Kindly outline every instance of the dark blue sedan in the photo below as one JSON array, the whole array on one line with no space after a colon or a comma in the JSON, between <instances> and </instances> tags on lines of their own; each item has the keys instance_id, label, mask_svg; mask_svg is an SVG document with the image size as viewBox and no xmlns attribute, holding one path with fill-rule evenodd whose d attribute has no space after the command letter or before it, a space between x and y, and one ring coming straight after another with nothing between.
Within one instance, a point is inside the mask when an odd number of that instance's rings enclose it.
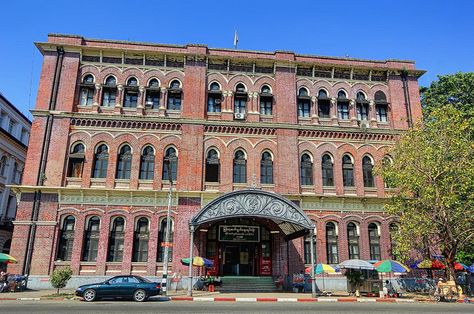
<instances>
[{"instance_id":1,"label":"dark blue sedan","mask_svg":"<svg viewBox=\"0 0 474 314\"><path fill-rule=\"evenodd\" d=\"M82 297L85 301L90 302L102 298L131 298L135 301L140 302L146 301L149 297L158 295L162 284L154 282L142 277L133 275L123 275L121 276L116 276L110 279L100 283L91 284L79 286L76 290L75 295Z\"/></svg>"}]
</instances>

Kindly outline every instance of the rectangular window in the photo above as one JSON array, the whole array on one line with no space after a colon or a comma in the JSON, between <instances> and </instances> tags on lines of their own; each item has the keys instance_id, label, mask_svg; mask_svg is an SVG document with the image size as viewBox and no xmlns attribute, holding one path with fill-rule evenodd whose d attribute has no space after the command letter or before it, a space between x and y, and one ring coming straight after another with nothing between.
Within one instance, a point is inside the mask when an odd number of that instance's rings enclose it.
<instances>
[{"instance_id":1,"label":"rectangular window","mask_svg":"<svg viewBox=\"0 0 474 314\"><path fill-rule=\"evenodd\" d=\"M357 110L358 120L361 121L363 120L367 121L368 119L368 104L358 104L357 106Z\"/></svg>"},{"instance_id":2,"label":"rectangular window","mask_svg":"<svg viewBox=\"0 0 474 314\"><path fill-rule=\"evenodd\" d=\"M322 100L318 100L318 114L320 118L330 118L330 101L326 99Z\"/></svg>"},{"instance_id":3,"label":"rectangular window","mask_svg":"<svg viewBox=\"0 0 474 314\"><path fill-rule=\"evenodd\" d=\"M168 101L168 110L174 110L178 111L181 110L181 93L169 92Z\"/></svg>"},{"instance_id":4,"label":"rectangular window","mask_svg":"<svg viewBox=\"0 0 474 314\"><path fill-rule=\"evenodd\" d=\"M327 245L327 252L328 264L337 264L338 262L338 252L337 243L333 242L328 242Z\"/></svg>"},{"instance_id":5,"label":"rectangular window","mask_svg":"<svg viewBox=\"0 0 474 314\"><path fill-rule=\"evenodd\" d=\"M339 102L338 105L338 115L339 119L344 120L348 120L349 118L349 103L347 102Z\"/></svg>"},{"instance_id":6,"label":"rectangular window","mask_svg":"<svg viewBox=\"0 0 474 314\"><path fill-rule=\"evenodd\" d=\"M14 129L16 125L16 123L12 120L9 121L8 130L7 129L8 133L13 134Z\"/></svg>"},{"instance_id":7,"label":"rectangular window","mask_svg":"<svg viewBox=\"0 0 474 314\"><path fill-rule=\"evenodd\" d=\"M262 97L260 100L260 114L263 115L272 115L272 98L268 97Z\"/></svg>"},{"instance_id":8,"label":"rectangular window","mask_svg":"<svg viewBox=\"0 0 474 314\"><path fill-rule=\"evenodd\" d=\"M146 96L146 104L145 102L146 109L158 109L159 107L160 92L157 90L148 90Z\"/></svg>"},{"instance_id":9,"label":"rectangular window","mask_svg":"<svg viewBox=\"0 0 474 314\"><path fill-rule=\"evenodd\" d=\"M111 107L115 106L116 98L116 90L114 89L104 89L103 97L102 102L102 106L107 107Z\"/></svg>"},{"instance_id":10,"label":"rectangular window","mask_svg":"<svg viewBox=\"0 0 474 314\"><path fill-rule=\"evenodd\" d=\"M220 94L218 95L216 95L210 94L208 97L207 112L221 112L221 98Z\"/></svg>"},{"instance_id":11,"label":"rectangular window","mask_svg":"<svg viewBox=\"0 0 474 314\"><path fill-rule=\"evenodd\" d=\"M125 95L124 104L124 108L135 108L137 107L138 99L138 93L136 92L130 91L126 91Z\"/></svg>"},{"instance_id":12,"label":"rectangular window","mask_svg":"<svg viewBox=\"0 0 474 314\"><path fill-rule=\"evenodd\" d=\"M310 236L308 236L304 238L304 260L305 264L311 264L311 251L310 242L311 244ZM315 256L315 262L316 260L316 241L314 237L313 242L313 248Z\"/></svg>"},{"instance_id":13,"label":"rectangular window","mask_svg":"<svg viewBox=\"0 0 474 314\"><path fill-rule=\"evenodd\" d=\"M310 100L308 99L298 99L298 117L310 117Z\"/></svg>"},{"instance_id":14,"label":"rectangular window","mask_svg":"<svg viewBox=\"0 0 474 314\"><path fill-rule=\"evenodd\" d=\"M380 122L386 122L388 121L387 116L387 106L385 105L377 105L376 107L377 117L377 121Z\"/></svg>"},{"instance_id":15,"label":"rectangular window","mask_svg":"<svg viewBox=\"0 0 474 314\"><path fill-rule=\"evenodd\" d=\"M90 106L93 104L94 90L93 88L83 87L82 87L80 91L80 105L83 106Z\"/></svg>"},{"instance_id":16,"label":"rectangular window","mask_svg":"<svg viewBox=\"0 0 474 314\"><path fill-rule=\"evenodd\" d=\"M236 97L234 100L234 113L241 113L245 114L246 112L246 98L240 98Z\"/></svg>"}]
</instances>

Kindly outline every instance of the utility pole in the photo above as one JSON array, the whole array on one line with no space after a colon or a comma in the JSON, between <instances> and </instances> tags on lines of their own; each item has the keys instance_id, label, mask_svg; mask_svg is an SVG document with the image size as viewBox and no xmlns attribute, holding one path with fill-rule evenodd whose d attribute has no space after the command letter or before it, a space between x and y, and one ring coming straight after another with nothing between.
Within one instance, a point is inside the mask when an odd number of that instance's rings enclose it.
<instances>
[{"instance_id":1,"label":"utility pole","mask_svg":"<svg viewBox=\"0 0 474 314\"><path fill-rule=\"evenodd\" d=\"M176 157L170 156L164 159L167 167L169 186L168 201L167 214L165 232L165 239L164 243L163 262L162 287L162 291L164 291L164 295L167 295L167 284L168 270L169 250L170 226L172 198L172 194L173 180L171 170L171 161ZM163 285L164 282L164 287Z\"/></svg>"}]
</instances>

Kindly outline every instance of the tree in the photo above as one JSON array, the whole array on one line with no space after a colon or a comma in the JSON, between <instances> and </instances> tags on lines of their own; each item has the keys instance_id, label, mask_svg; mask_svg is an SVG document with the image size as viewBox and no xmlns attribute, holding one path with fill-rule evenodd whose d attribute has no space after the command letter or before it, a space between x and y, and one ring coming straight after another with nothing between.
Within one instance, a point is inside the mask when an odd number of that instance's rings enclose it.
<instances>
[{"instance_id":1,"label":"tree","mask_svg":"<svg viewBox=\"0 0 474 314\"><path fill-rule=\"evenodd\" d=\"M393 199L387 206L387 211L400 217L400 228L396 237L397 253L408 259L412 250L423 250L427 246L439 249L447 261L450 279L454 278L454 263L457 252L474 244L474 147L470 130L470 119L466 119L465 115L450 103L441 108L435 108L425 119L424 124L418 124L401 136L389 153L393 159L392 163L385 162L377 167L377 172L381 174L388 185L395 188Z\"/></svg>"},{"instance_id":2,"label":"tree","mask_svg":"<svg viewBox=\"0 0 474 314\"><path fill-rule=\"evenodd\" d=\"M72 271L70 267L63 267L65 268L61 268L55 269L50 277L50 281L53 287L57 289L57 294L59 294L59 289L65 287L68 281L71 277L72 275Z\"/></svg>"},{"instance_id":3,"label":"tree","mask_svg":"<svg viewBox=\"0 0 474 314\"><path fill-rule=\"evenodd\" d=\"M443 107L448 104L452 104L456 108L462 112L466 117L470 119L474 118L474 72L465 73L459 72L455 74L439 76L437 81L432 82L429 88L420 88L421 100L425 116L429 116L433 111L434 109Z\"/></svg>"}]
</instances>

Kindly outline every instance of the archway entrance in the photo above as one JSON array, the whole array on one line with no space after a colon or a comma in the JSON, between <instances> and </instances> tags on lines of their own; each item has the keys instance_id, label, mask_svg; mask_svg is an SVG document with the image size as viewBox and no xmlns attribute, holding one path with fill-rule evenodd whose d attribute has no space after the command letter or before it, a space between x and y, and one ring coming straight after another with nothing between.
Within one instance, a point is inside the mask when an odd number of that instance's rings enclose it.
<instances>
[{"instance_id":1,"label":"archway entrance","mask_svg":"<svg viewBox=\"0 0 474 314\"><path fill-rule=\"evenodd\" d=\"M272 253L277 250L281 250L281 245L277 248L272 236L278 234L278 239L282 239L286 242L309 234L313 237L315 227L311 220L307 217L301 208L291 201L275 193L258 190L241 190L225 194L215 199L205 206L190 221L190 257L194 256L193 252L195 231L202 231L207 233L206 242L206 256L214 260L213 274L238 276L247 275L272 275ZM189 280L188 295L192 295L192 268L189 267ZM313 246L311 246L311 259L314 266L314 257ZM315 294L315 284L313 280L313 294Z\"/></svg>"}]
</instances>

